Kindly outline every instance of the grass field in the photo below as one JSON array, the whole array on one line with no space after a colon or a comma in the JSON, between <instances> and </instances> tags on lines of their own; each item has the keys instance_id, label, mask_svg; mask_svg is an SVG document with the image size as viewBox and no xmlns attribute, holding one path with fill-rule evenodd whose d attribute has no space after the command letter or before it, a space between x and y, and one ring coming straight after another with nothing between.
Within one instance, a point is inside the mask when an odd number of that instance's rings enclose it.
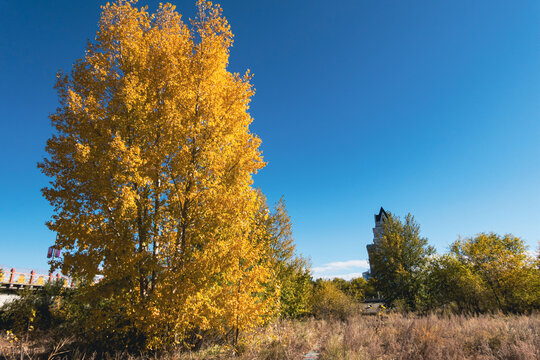
<instances>
[{"instance_id":1,"label":"grass field","mask_svg":"<svg viewBox=\"0 0 540 360\"><path fill-rule=\"evenodd\" d=\"M487 359L540 359L540 316L519 316L513 317L491 316L472 317L456 316L442 318L433 316L422 317L391 315L381 319L375 318L355 317L344 323L332 323L328 325L328 336L322 346L323 359Z\"/></svg>"},{"instance_id":2,"label":"grass field","mask_svg":"<svg viewBox=\"0 0 540 360\"><path fill-rule=\"evenodd\" d=\"M345 321L308 319L295 321L285 320L276 322L243 337L241 346L242 354L234 356L231 347L214 342L203 344L202 348L195 352L173 352L142 356L119 353L104 356L111 359L176 359L180 360L195 359L302 359L303 355L319 343L321 359L351 360L362 359L501 359L531 360L540 359L540 315L519 316L486 315L477 317L457 316L445 317L389 314L380 316L352 316ZM55 358L78 359L89 359L98 358L97 354L85 353L72 347L69 342L60 347L58 342L43 336L36 340L23 343L24 359L49 358L50 354L56 352ZM20 355L20 343L10 341L3 333L0 342L0 358L11 359L18 359Z\"/></svg>"}]
</instances>

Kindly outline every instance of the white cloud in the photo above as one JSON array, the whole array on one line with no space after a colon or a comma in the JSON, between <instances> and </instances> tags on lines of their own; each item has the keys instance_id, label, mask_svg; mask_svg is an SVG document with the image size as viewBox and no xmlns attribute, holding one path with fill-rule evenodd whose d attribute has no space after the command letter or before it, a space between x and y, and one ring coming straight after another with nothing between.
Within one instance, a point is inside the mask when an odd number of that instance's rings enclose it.
<instances>
[{"instance_id":1,"label":"white cloud","mask_svg":"<svg viewBox=\"0 0 540 360\"><path fill-rule=\"evenodd\" d=\"M350 273L342 274L330 275L314 276L315 279L319 278L328 279L340 278L345 280L348 281L354 278L358 278L363 276L364 275L360 272L352 272Z\"/></svg>"},{"instance_id":2,"label":"white cloud","mask_svg":"<svg viewBox=\"0 0 540 360\"><path fill-rule=\"evenodd\" d=\"M369 262L366 260L349 260L347 261L341 261L328 263L321 266L315 267L312 268L313 278L322 278L329 279L337 277L349 280L353 278L362 276L362 272L358 271L360 269L369 269Z\"/></svg>"}]
</instances>

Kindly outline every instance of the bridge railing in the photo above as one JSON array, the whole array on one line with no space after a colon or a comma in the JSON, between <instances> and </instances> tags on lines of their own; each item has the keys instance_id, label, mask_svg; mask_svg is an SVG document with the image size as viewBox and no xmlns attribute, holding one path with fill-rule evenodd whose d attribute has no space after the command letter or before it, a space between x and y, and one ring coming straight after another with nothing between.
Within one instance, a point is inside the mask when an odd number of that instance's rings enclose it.
<instances>
[{"instance_id":1,"label":"bridge railing","mask_svg":"<svg viewBox=\"0 0 540 360\"><path fill-rule=\"evenodd\" d=\"M12 268L8 271L4 268L0 268L0 286L9 288L14 287L37 287L42 286L49 282L62 281L65 287L74 287L74 284L71 278L60 274L60 273L39 274L32 270L30 272L18 271L14 268Z\"/></svg>"}]
</instances>

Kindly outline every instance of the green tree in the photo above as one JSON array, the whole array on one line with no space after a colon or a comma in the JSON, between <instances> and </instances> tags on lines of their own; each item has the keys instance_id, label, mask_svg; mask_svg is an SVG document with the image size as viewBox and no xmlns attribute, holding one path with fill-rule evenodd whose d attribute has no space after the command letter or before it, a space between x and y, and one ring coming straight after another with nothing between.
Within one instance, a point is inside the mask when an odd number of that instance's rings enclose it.
<instances>
[{"instance_id":1,"label":"green tree","mask_svg":"<svg viewBox=\"0 0 540 360\"><path fill-rule=\"evenodd\" d=\"M333 281L329 280L318 279L315 283L314 294L313 293L312 304L313 313L316 317L323 318L337 318L343 321L347 320L352 315L360 311L359 304L354 299L339 288Z\"/></svg>"},{"instance_id":2,"label":"green tree","mask_svg":"<svg viewBox=\"0 0 540 360\"><path fill-rule=\"evenodd\" d=\"M391 303L398 299L411 308L415 308L415 301L419 288L419 276L430 255L434 254L434 248L428 245L427 239L420 236L420 227L415 221L412 215L408 214L403 222L400 218L388 213L388 217L383 223L383 231L380 238L375 241L370 259L373 277L375 282L376 289L381 292L387 302Z\"/></svg>"},{"instance_id":3,"label":"green tree","mask_svg":"<svg viewBox=\"0 0 540 360\"><path fill-rule=\"evenodd\" d=\"M292 225L291 219L286 208L285 200L282 197L274 206L271 212L265 204L261 212L269 214L263 218L266 230L266 236L268 256L273 267L275 276L275 282L274 286L278 287L280 295L279 310L281 315L294 318L310 313L310 301L312 290L311 274L309 270L309 264L307 260L296 253L295 249Z\"/></svg>"},{"instance_id":4,"label":"green tree","mask_svg":"<svg viewBox=\"0 0 540 360\"><path fill-rule=\"evenodd\" d=\"M289 265L285 267L285 271L281 274L280 287L280 311L281 315L291 318L297 318L308 314L312 311L310 303L313 291L313 284L311 278L311 273L307 267L298 267Z\"/></svg>"},{"instance_id":5,"label":"green tree","mask_svg":"<svg viewBox=\"0 0 540 360\"><path fill-rule=\"evenodd\" d=\"M358 278L354 278L349 281L349 285L347 293L351 296L358 301L363 301L364 298L369 290L368 288L369 286L368 282L365 278L361 277L356 277Z\"/></svg>"},{"instance_id":6,"label":"green tree","mask_svg":"<svg viewBox=\"0 0 540 360\"><path fill-rule=\"evenodd\" d=\"M527 248L523 240L510 234L502 236L492 233L482 233L474 237L458 240L451 245L451 252L461 263L482 280L489 291L487 293L495 303L497 308L505 312L521 312L540 305L540 273L534 259L526 254Z\"/></svg>"},{"instance_id":7,"label":"green tree","mask_svg":"<svg viewBox=\"0 0 540 360\"><path fill-rule=\"evenodd\" d=\"M363 301L365 294L369 291L368 287L369 287L368 281L362 277L358 277L347 281L343 279L339 278L335 278L330 281L339 289L357 301Z\"/></svg>"},{"instance_id":8,"label":"green tree","mask_svg":"<svg viewBox=\"0 0 540 360\"><path fill-rule=\"evenodd\" d=\"M349 289L349 282L341 278L337 278L337 277L330 280L332 284L345 293L348 293Z\"/></svg>"},{"instance_id":9,"label":"green tree","mask_svg":"<svg viewBox=\"0 0 540 360\"><path fill-rule=\"evenodd\" d=\"M495 305L490 296L487 296L488 289L484 280L468 266L457 259L456 255L450 254L439 255L432 257L427 264L419 277L420 287L420 291L417 297L417 307L421 310L428 311L438 309L443 309L457 313L480 313L495 309Z\"/></svg>"}]
</instances>

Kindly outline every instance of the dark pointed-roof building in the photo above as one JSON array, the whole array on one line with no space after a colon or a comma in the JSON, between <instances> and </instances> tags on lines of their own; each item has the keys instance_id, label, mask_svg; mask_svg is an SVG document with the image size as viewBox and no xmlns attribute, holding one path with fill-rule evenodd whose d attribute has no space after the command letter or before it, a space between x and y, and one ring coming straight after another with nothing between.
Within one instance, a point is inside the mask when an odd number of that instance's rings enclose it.
<instances>
[{"instance_id":1,"label":"dark pointed-roof building","mask_svg":"<svg viewBox=\"0 0 540 360\"><path fill-rule=\"evenodd\" d=\"M383 228L383 223L388 217L386 211L381 206L379 213L374 215L375 221L375 226L373 229L373 244L369 244L366 246L369 258L370 266L370 270L363 273L364 278L368 279L371 275L372 271L371 264L373 249L374 245L378 244L382 236Z\"/></svg>"}]
</instances>

